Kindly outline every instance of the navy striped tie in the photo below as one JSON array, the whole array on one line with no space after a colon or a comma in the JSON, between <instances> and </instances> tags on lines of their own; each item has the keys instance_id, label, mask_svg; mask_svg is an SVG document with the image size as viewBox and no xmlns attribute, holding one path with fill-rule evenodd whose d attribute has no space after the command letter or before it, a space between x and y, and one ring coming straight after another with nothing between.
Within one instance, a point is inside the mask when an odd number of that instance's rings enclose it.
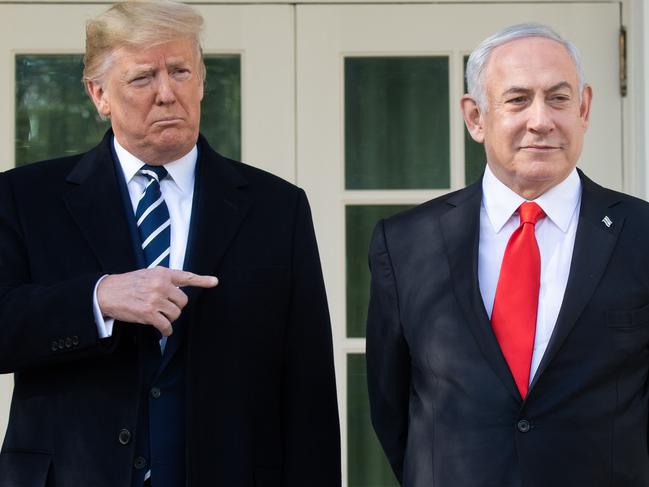
<instances>
[{"instance_id":1,"label":"navy striped tie","mask_svg":"<svg viewBox=\"0 0 649 487\"><path fill-rule=\"evenodd\" d=\"M159 266L169 267L170 257L170 242L171 238L170 219L168 208L165 202L160 189L160 181L166 177L168 173L164 167L160 166L143 165L138 172L147 177L148 181L138 203L135 215L147 268Z\"/></svg>"},{"instance_id":2,"label":"navy striped tie","mask_svg":"<svg viewBox=\"0 0 649 487\"><path fill-rule=\"evenodd\" d=\"M164 167L158 166L143 165L138 172L147 177L148 181L138 203L135 215L147 268L158 266L169 267L170 257L170 215L160 189L160 181L164 179L168 173ZM150 486L151 468L145 474L144 486ZM162 336L159 341L161 352L164 352L167 338Z\"/></svg>"}]
</instances>

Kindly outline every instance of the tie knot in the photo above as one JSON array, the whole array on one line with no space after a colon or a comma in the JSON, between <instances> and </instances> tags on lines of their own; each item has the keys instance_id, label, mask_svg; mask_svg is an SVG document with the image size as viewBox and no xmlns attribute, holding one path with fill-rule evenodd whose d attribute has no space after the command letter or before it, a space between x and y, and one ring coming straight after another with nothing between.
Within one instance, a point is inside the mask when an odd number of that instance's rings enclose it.
<instances>
[{"instance_id":1,"label":"tie knot","mask_svg":"<svg viewBox=\"0 0 649 487\"><path fill-rule=\"evenodd\" d=\"M539 220L545 216L545 214L541 207L537 204L533 202L525 202L518 208L520 219L520 224L529 223L535 225Z\"/></svg>"},{"instance_id":2,"label":"tie knot","mask_svg":"<svg viewBox=\"0 0 649 487\"><path fill-rule=\"evenodd\" d=\"M149 180L154 179L158 182L162 180L166 177L168 173L166 169L162 166L154 166L146 164L140 168L139 172L149 178Z\"/></svg>"}]
</instances>

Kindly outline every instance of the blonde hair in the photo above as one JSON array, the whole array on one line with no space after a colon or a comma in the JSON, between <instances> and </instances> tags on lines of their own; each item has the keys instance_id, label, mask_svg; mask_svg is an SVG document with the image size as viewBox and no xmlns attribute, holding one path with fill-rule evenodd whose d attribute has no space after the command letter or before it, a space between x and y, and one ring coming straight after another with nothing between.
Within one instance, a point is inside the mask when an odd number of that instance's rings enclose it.
<instances>
[{"instance_id":1,"label":"blonde hair","mask_svg":"<svg viewBox=\"0 0 649 487\"><path fill-rule=\"evenodd\" d=\"M192 8L181 3L167 0L155 0L151 1L128 1L115 4L105 12L89 20L86 25L86 46L84 61L83 82L91 81L101 83L110 66L112 54L118 49L125 47L138 48L147 48L181 38L189 38L196 46L196 58L200 63L202 78L205 79L205 66L203 62L200 40L203 24L203 17Z\"/></svg>"}]
</instances>

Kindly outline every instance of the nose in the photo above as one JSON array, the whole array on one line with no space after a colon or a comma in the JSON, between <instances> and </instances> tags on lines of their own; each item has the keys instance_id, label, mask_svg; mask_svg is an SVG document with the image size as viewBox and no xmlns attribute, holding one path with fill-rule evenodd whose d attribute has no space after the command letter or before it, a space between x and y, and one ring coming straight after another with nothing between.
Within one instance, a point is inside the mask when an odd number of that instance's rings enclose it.
<instances>
[{"instance_id":1,"label":"nose","mask_svg":"<svg viewBox=\"0 0 649 487\"><path fill-rule=\"evenodd\" d=\"M543 134L552 131L554 127L554 122L552 116L552 109L547 104L543 98L539 97L534 100L529 109L528 128L531 132Z\"/></svg>"},{"instance_id":2,"label":"nose","mask_svg":"<svg viewBox=\"0 0 649 487\"><path fill-rule=\"evenodd\" d=\"M156 105L166 105L174 103L176 99L172 84L172 81L168 73L164 72L159 75L158 80L156 98Z\"/></svg>"}]
</instances>

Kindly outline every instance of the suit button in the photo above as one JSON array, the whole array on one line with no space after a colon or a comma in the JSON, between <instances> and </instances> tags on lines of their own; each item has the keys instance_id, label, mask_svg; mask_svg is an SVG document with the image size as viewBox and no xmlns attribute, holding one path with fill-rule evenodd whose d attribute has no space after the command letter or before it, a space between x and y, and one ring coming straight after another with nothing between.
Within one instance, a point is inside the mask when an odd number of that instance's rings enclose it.
<instances>
[{"instance_id":1,"label":"suit button","mask_svg":"<svg viewBox=\"0 0 649 487\"><path fill-rule=\"evenodd\" d=\"M153 399L157 399L161 396L161 392L160 388L156 387L153 387L150 392Z\"/></svg>"},{"instance_id":2,"label":"suit button","mask_svg":"<svg viewBox=\"0 0 649 487\"><path fill-rule=\"evenodd\" d=\"M72 339L69 337L68 336L65 340L65 348L70 348L72 345Z\"/></svg>"},{"instance_id":3,"label":"suit button","mask_svg":"<svg viewBox=\"0 0 649 487\"><path fill-rule=\"evenodd\" d=\"M146 466L146 459L142 457L136 457L134 461L134 467L139 470L145 468Z\"/></svg>"},{"instance_id":4,"label":"suit button","mask_svg":"<svg viewBox=\"0 0 649 487\"><path fill-rule=\"evenodd\" d=\"M79 340L78 336L73 336L72 339L72 343L75 347L76 346L79 344Z\"/></svg>"},{"instance_id":5,"label":"suit button","mask_svg":"<svg viewBox=\"0 0 649 487\"><path fill-rule=\"evenodd\" d=\"M53 341L51 346L51 350L53 351L57 351L58 349L58 343L57 341Z\"/></svg>"},{"instance_id":6,"label":"suit button","mask_svg":"<svg viewBox=\"0 0 649 487\"><path fill-rule=\"evenodd\" d=\"M518 431L522 433L526 433L530 431L531 427L531 425L529 421L524 419L519 421L518 420L517 427Z\"/></svg>"},{"instance_id":7,"label":"suit button","mask_svg":"<svg viewBox=\"0 0 649 487\"><path fill-rule=\"evenodd\" d=\"M125 429L121 429L118 436L118 440L120 444L125 445L129 444L129 443L131 439L131 432L127 429L123 428Z\"/></svg>"}]
</instances>

